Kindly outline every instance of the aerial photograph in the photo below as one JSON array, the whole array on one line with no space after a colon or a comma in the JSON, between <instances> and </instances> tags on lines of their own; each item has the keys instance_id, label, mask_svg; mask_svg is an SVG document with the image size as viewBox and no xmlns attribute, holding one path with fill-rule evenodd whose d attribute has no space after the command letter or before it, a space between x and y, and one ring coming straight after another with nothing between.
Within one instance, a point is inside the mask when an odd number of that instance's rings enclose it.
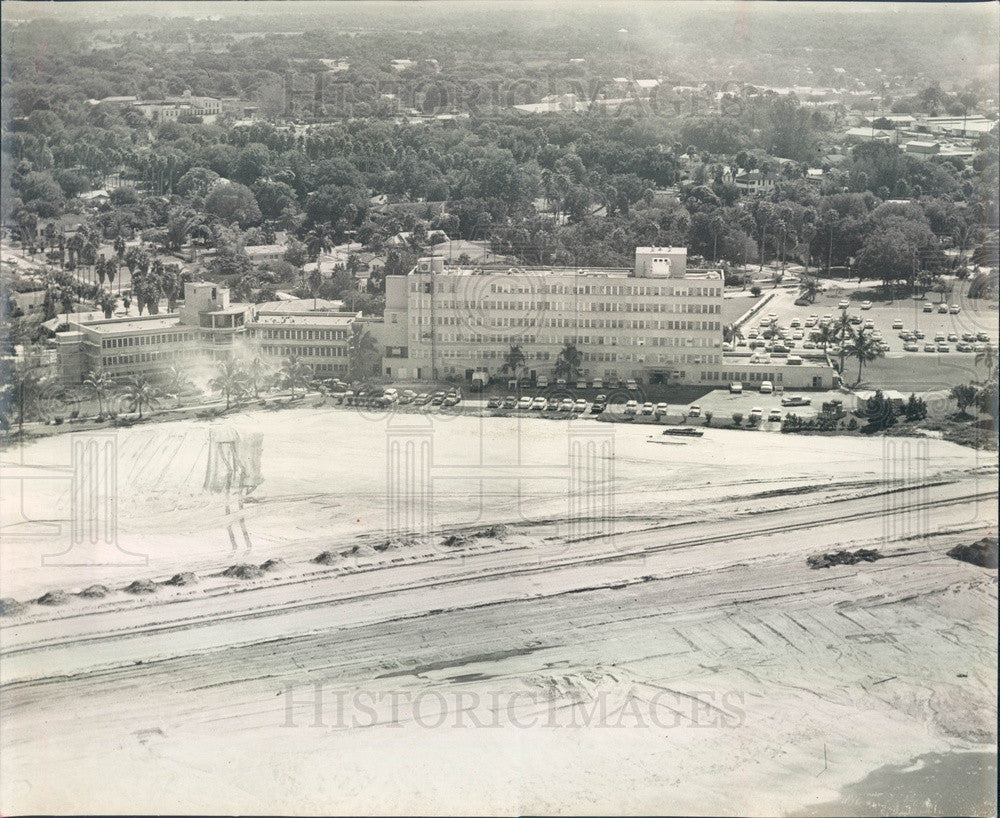
<instances>
[{"instance_id":1,"label":"aerial photograph","mask_svg":"<svg viewBox=\"0 0 1000 818\"><path fill-rule=\"evenodd\" d=\"M5 0L0 11L0 815L350 815L997 816L998 685L998 347L1000 343L1000 3L707 0L311 0L52 2Z\"/></svg>"}]
</instances>

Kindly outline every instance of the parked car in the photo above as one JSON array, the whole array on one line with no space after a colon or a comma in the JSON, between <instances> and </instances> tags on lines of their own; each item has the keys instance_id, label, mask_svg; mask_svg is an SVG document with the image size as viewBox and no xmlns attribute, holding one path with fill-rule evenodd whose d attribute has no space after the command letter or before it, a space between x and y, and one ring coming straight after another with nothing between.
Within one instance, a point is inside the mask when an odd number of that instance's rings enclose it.
<instances>
[{"instance_id":1,"label":"parked car","mask_svg":"<svg viewBox=\"0 0 1000 818\"><path fill-rule=\"evenodd\" d=\"M501 407L502 403L501 398L497 396L493 396L488 399L487 404L487 408L492 409L497 409Z\"/></svg>"},{"instance_id":2,"label":"parked car","mask_svg":"<svg viewBox=\"0 0 1000 818\"><path fill-rule=\"evenodd\" d=\"M652 402L647 402L643 403L641 411L642 415L652 415L654 410L654 406Z\"/></svg>"},{"instance_id":3,"label":"parked car","mask_svg":"<svg viewBox=\"0 0 1000 818\"><path fill-rule=\"evenodd\" d=\"M782 413L780 409L774 408L769 411L768 418L768 422L780 422L782 419Z\"/></svg>"},{"instance_id":4,"label":"parked car","mask_svg":"<svg viewBox=\"0 0 1000 818\"><path fill-rule=\"evenodd\" d=\"M865 329L869 330L873 330L875 327L874 322L871 320L866 320L863 325Z\"/></svg>"},{"instance_id":5,"label":"parked car","mask_svg":"<svg viewBox=\"0 0 1000 818\"><path fill-rule=\"evenodd\" d=\"M742 394L743 390L742 382L731 382L729 386L729 392L732 394Z\"/></svg>"},{"instance_id":6,"label":"parked car","mask_svg":"<svg viewBox=\"0 0 1000 818\"><path fill-rule=\"evenodd\" d=\"M763 409L760 407L753 407L750 412L749 418L752 420L760 420L763 416Z\"/></svg>"},{"instance_id":7,"label":"parked car","mask_svg":"<svg viewBox=\"0 0 1000 818\"><path fill-rule=\"evenodd\" d=\"M547 403L546 399L542 396L536 396L531 402L530 409L536 411L540 411L545 409Z\"/></svg>"},{"instance_id":8,"label":"parked car","mask_svg":"<svg viewBox=\"0 0 1000 818\"><path fill-rule=\"evenodd\" d=\"M597 389L603 388L603 379L597 378L592 381L592 388Z\"/></svg>"},{"instance_id":9,"label":"parked car","mask_svg":"<svg viewBox=\"0 0 1000 818\"><path fill-rule=\"evenodd\" d=\"M573 411L577 413L585 413L588 407L588 403L584 398L579 398L574 402Z\"/></svg>"},{"instance_id":10,"label":"parked car","mask_svg":"<svg viewBox=\"0 0 1000 818\"><path fill-rule=\"evenodd\" d=\"M578 380L575 385L576 389L586 389L587 385L586 381L582 380Z\"/></svg>"},{"instance_id":11,"label":"parked car","mask_svg":"<svg viewBox=\"0 0 1000 818\"><path fill-rule=\"evenodd\" d=\"M918 352L920 348L919 345L913 342L908 342L903 345L904 351L911 352Z\"/></svg>"},{"instance_id":12,"label":"parked car","mask_svg":"<svg viewBox=\"0 0 1000 818\"><path fill-rule=\"evenodd\" d=\"M523 396L518 400L517 405L517 409L522 410L526 410L530 409L533 402L531 396Z\"/></svg>"},{"instance_id":13,"label":"parked car","mask_svg":"<svg viewBox=\"0 0 1000 818\"><path fill-rule=\"evenodd\" d=\"M934 308L933 309L933 304L929 303L925 303L923 306L923 312L926 313L932 313Z\"/></svg>"},{"instance_id":14,"label":"parked car","mask_svg":"<svg viewBox=\"0 0 1000 818\"><path fill-rule=\"evenodd\" d=\"M559 407L559 411L564 412L570 412L573 410L574 402L572 398L564 398L560 403Z\"/></svg>"},{"instance_id":15,"label":"parked car","mask_svg":"<svg viewBox=\"0 0 1000 818\"><path fill-rule=\"evenodd\" d=\"M347 405L353 405L356 397L356 396L353 390L347 389L343 394L343 403Z\"/></svg>"},{"instance_id":16,"label":"parked car","mask_svg":"<svg viewBox=\"0 0 1000 818\"><path fill-rule=\"evenodd\" d=\"M453 407L458 405L461 401L461 397L454 393L445 396L443 400L441 405L444 407Z\"/></svg>"},{"instance_id":17,"label":"parked car","mask_svg":"<svg viewBox=\"0 0 1000 818\"><path fill-rule=\"evenodd\" d=\"M804 324L805 327L813 327L817 325L818 319L818 315L813 314L805 319Z\"/></svg>"},{"instance_id":18,"label":"parked car","mask_svg":"<svg viewBox=\"0 0 1000 818\"><path fill-rule=\"evenodd\" d=\"M413 401L415 405L421 406L425 405L429 403L431 399L431 395L428 393L420 393Z\"/></svg>"},{"instance_id":19,"label":"parked car","mask_svg":"<svg viewBox=\"0 0 1000 818\"><path fill-rule=\"evenodd\" d=\"M760 393L765 394L769 394L773 393L773 385L771 381L762 381L759 389Z\"/></svg>"},{"instance_id":20,"label":"parked car","mask_svg":"<svg viewBox=\"0 0 1000 818\"><path fill-rule=\"evenodd\" d=\"M959 342L956 346L956 351L961 352L969 352L973 351L973 345L967 342Z\"/></svg>"},{"instance_id":21,"label":"parked car","mask_svg":"<svg viewBox=\"0 0 1000 818\"><path fill-rule=\"evenodd\" d=\"M817 344L813 341L805 341L802 346L803 349L808 349L812 350L817 348Z\"/></svg>"},{"instance_id":22,"label":"parked car","mask_svg":"<svg viewBox=\"0 0 1000 818\"><path fill-rule=\"evenodd\" d=\"M913 334L914 338L918 340L923 340L926 336L924 332L920 330L915 330Z\"/></svg>"},{"instance_id":23,"label":"parked car","mask_svg":"<svg viewBox=\"0 0 1000 818\"><path fill-rule=\"evenodd\" d=\"M987 343L990 339L986 332L978 332L976 335L976 340L980 342Z\"/></svg>"},{"instance_id":24,"label":"parked car","mask_svg":"<svg viewBox=\"0 0 1000 818\"><path fill-rule=\"evenodd\" d=\"M949 345L945 344L938 344L936 351L939 353L949 353L950 349Z\"/></svg>"},{"instance_id":25,"label":"parked car","mask_svg":"<svg viewBox=\"0 0 1000 818\"><path fill-rule=\"evenodd\" d=\"M788 395L781 398L781 405L790 407L811 405L811 399L798 395Z\"/></svg>"},{"instance_id":26,"label":"parked car","mask_svg":"<svg viewBox=\"0 0 1000 818\"><path fill-rule=\"evenodd\" d=\"M935 334L933 341L938 342L944 342L946 339L945 333L939 332Z\"/></svg>"},{"instance_id":27,"label":"parked car","mask_svg":"<svg viewBox=\"0 0 1000 818\"><path fill-rule=\"evenodd\" d=\"M417 393L411 390L405 390L399 394L399 404L409 404L413 402L417 396Z\"/></svg>"},{"instance_id":28,"label":"parked car","mask_svg":"<svg viewBox=\"0 0 1000 818\"><path fill-rule=\"evenodd\" d=\"M547 401L545 409L548 411L558 411L560 403L559 398L554 397L550 397Z\"/></svg>"},{"instance_id":29,"label":"parked car","mask_svg":"<svg viewBox=\"0 0 1000 818\"><path fill-rule=\"evenodd\" d=\"M949 314L960 314L960 306L956 304L952 304L949 309Z\"/></svg>"},{"instance_id":30,"label":"parked car","mask_svg":"<svg viewBox=\"0 0 1000 818\"><path fill-rule=\"evenodd\" d=\"M849 308L849 301L845 300L841 300L838 304L838 309L845 310Z\"/></svg>"},{"instance_id":31,"label":"parked car","mask_svg":"<svg viewBox=\"0 0 1000 818\"><path fill-rule=\"evenodd\" d=\"M699 405L691 405L687 413L688 417L700 417L701 413Z\"/></svg>"},{"instance_id":32,"label":"parked car","mask_svg":"<svg viewBox=\"0 0 1000 818\"><path fill-rule=\"evenodd\" d=\"M936 352L936 345L933 343L925 343L923 347L923 352Z\"/></svg>"},{"instance_id":33,"label":"parked car","mask_svg":"<svg viewBox=\"0 0 1000 818\"><path fill-rule=\"evenodd\" d=\"M904 325L902 320L897 319L892 322L892 329L897 330L903 329Z\"/></svg>"},{"instance_id":34,"label":"parked car","mask_svg":"<svg viewBox=\"0 0 1000 818\"><path fill-rule=\"evenodd\" d=\"M872 301L866 300L860 306L860 310L868 310L872 309L873 305Z\"/></svg>"},{"instance_id":35,"label":"parked car","mask_svg":"<svg viewBox=\"0 0 1000 818\"><path fill-rule=\"evenodd\" d=\"M629 390L635 390L638 388L637 381L633 379L626 379L626 388Z\"/></svg>"},{"instance_id":36,"label":"parked car","mask_svg":"<svg viewBox=\"0 0 1000 818\"><path fill-rule=\"evenodd\" d=\"M537 384L538 388L544 389L548 387L549 383L549 380L547 376L540 376L537 380Z\"/></svg>"},{"instance_id":37,"label":"parked car","mask_svg":"<svg viewBox=\"0 0 1000 818\"><path fill-rule=\"evenodd\" d=\"M503 403L503 409L514 409L517 407L518 401L516 397L512 395L509 395L504 398Z\"/></svg>"},{"instance_id":38,"label":"parked car","mask_svg":"<svg viewBox=\"0 0 1000 818\"><path fill-rule=\"evenodd\" d=\"M606 409L607 405L606 395L598 394L591 406L591 414L601 414Z\"/></svg>"},{"instance_id":39,"label":"parked car","mask_svg":"<svg viewBox=\"0 0 1000 818\"><path fill-rule=\"evenodd\" d=\"M977 341L975 333L969 332L964 332L961 337L962 340L968 342L973 342Z\"/></svg>"},{"instance_id":40,"label":"parked car","mask_svg":"<svg viewBox=\"0 0 1000 818\"><path fill-rule=\"evenodd\" d=\"M624 409L624 415L635 415L638 410L638 404L636 400L630 400L626 402Z\"/></svg>"},{"instance_id":41,"label":"parked car","mask_svg":"<svg viewBox=\"0 0 1000 818\"><path fill-rule=\"evenodd\" d=\"M655 406L654 416L658 419L663 416L667 414L669 408L667 402L660 402Z\"/></svg>"},{"instance_id":42,"label":"parked car","mask_svg":"<svg viewBox=\"0 0 1000 818\"><path fill-rule=\"evenodd\" d=\"M958 335L954 333L949 333L947 336L947 340L950 342L957 342L959 339Z\"/></svg>"},{"instance_id":43,"label":"parked car","mask_svg":"<svg viewBox=\"0 0 1000 818\"><path fill-rule=\"evenodd\" d=\"M803 325L799 318L793 318L790 322L790 328L799 328Z\"/></svg>"},{"instance_id":44,"label":"parked car","mask_svg":"<svg viewBox=\"0 0 1000 818\"><path fill-rule=\"evenodd\" d=\"M937 310L938 314L948 314L949 309L947 304L943 303L939 305Z\"/></svg>"}]
</instances>

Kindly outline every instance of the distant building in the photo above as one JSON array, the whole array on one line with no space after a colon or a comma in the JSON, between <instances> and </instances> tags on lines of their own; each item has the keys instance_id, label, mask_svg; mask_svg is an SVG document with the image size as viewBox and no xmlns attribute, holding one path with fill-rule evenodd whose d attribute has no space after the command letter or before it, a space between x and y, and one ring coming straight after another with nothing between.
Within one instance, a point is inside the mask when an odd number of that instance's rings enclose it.
<instances>
[{"instance_id":1,"label":"distant building","mask_svg":"<svg viewBox=\"0 0 1000 818\"><path fill-rule=\"evenodd\" d=\"M941 150L941 146L938 142L926 141L918 141L914 140L906 143L904 152L909 153L923 155L935 155L939 154Z\"/></svg>"},{"instance_id":2,"label":"distant building","mask_svg":"<svg viewBox=\"0 0 1000 818\"><path fill-rule=\"evenodd\" d=\"M244 249L252 264L258 265L272 263L283 260L287 247L282 244L271 244L267 245L258 245L246 246Z\"/></svg>"},{"instance_id":3,"label":"distant building","mask_svg":"<svg viewBox=\"0 0 1000 818\"><path fill-rule=\"evenodd\" d=\"M209 97L203 97L193 96L190 90L186 90L181 97L168 97L162 100L136 102L134 106L148 118L154 120L172 120L184 116L193 116L198 117L215 116L223 112L223 108L221 100Z\"/></svg>"},{"instance_id":4,"label":"distant building","mask_svg":"<svg viewBox=\"0 0 1000 818\"><path fill-rule=\"evenodd\" d=\"M288 308L284 305L259 305L248 325L249 338L256 344L263 359L277 366L282 359L292 356L300 357L319 375L347 374L349 367L349 341L353 333L352 325L361 320L361 313L331 312L311 309L311 299L296 304L297 309Z\"/></svg>"},{"instance_id":5,"label":"distant building","mask_svg":"<svg viewBox=\"0 0 1000 818\"><path fill-rule=\"evenodd\" d=\"M739 174L733 179L733 183L741 192L753 195L763 193L772 189L776 182L776 177L772 174L765 174L758 170L753 170L748 172Z\"/></svg>"},{"instance_id":6,"label":"distant building","mask_svg":"<svg viewBox=\"0 0 1000 818\"><path fill-rule=\"evenodd\" d=\"M407 59L395 59L390 61L389 67L394 71L401 72L412 68L415 64L413 60Z\"/></svg>"}]
</instances>

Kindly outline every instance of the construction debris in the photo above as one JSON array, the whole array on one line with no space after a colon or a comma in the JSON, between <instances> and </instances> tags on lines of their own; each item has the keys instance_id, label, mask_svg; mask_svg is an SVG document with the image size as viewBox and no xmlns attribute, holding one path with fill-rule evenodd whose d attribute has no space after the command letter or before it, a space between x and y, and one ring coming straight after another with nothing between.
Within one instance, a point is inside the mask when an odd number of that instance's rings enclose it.
<instances>
[{"instance_id":1,"label":"construction debris","mask_svg":"<svg viewBox=\"0 0 1000 818\"><path fill-rule=\"evenodd\" d=\"M862 562L873 562L884 557L876 549L859 549L854 551L841 550L808 557L807 562L810 568L814 569L831 567L835 565L852 565Z\"/></svg>"},{"instance_id":2,"label":"construction debris","mask_svg":"<svg viewBox=\"0 0 1000 818\"><path fill-rule=\"evenodd\" d=\"M988 536L970 545L958 545L948 551L947 555L957 560L964 561L977 566L995 570L998 570L998 538Z\"/></svg>"}]
</instances>

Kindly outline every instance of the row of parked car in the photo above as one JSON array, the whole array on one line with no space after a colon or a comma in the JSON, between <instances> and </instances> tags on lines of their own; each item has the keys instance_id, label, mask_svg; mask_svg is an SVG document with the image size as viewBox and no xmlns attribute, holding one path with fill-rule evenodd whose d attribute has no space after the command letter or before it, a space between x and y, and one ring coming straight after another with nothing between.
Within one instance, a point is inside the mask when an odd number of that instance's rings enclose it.
<instances>
[{"instance_id":1,"label":"row of parked car","mask_svg":"<svg viewBox=\"0 0 1000 818\"><path fill-rule=\"evenodd\" d=\"M607 399L605 395L598 395L592 403L582 398L577 399L539 396L525 396L518 398L512 395L508 395L502 398L497 396L489 398L487 402L487 408L510 410L560 412L582 414L588 411L593 414L599 414L607 408Z\"/></svg>"},{"instance_id":2,"label":"row of parked car","mask_svg":"<svg viewBox=\"0 0 1000 818\"><path fill-rule=\"evenodd\" d=\"M456 406L462 402L462 391L456 388L445 391L438 391L431 393L418 393L412 390L400 390L390 387L385 388L375 387L355 390L347 388L341 390L334 388L331 395L337 404L370 407L380 407L384 408L394 405L438 406L449 407Z\"/></svg>"},{"instance_id":3,"label":"row of parked car","mask_svg":"<svg viewBox=\"0 0 1000 818\"><path fill-rule=\"evenodd\" d=\"M947 353L951 351L949 344L954 343L956 352L981 352L985 350L989 342L989 336L984 332L975 333L965 332L960 336L956 333L945 333L941 330L935 334L932 341L926 340L926 335L923 331L917 330L910 331L904 330L902 321L895 321L892 328L901 330L898 337L904 342L903 349L908 352L928 352ZM922 345L918 342L925 341Z\"/></svg>"}]
</instances>

